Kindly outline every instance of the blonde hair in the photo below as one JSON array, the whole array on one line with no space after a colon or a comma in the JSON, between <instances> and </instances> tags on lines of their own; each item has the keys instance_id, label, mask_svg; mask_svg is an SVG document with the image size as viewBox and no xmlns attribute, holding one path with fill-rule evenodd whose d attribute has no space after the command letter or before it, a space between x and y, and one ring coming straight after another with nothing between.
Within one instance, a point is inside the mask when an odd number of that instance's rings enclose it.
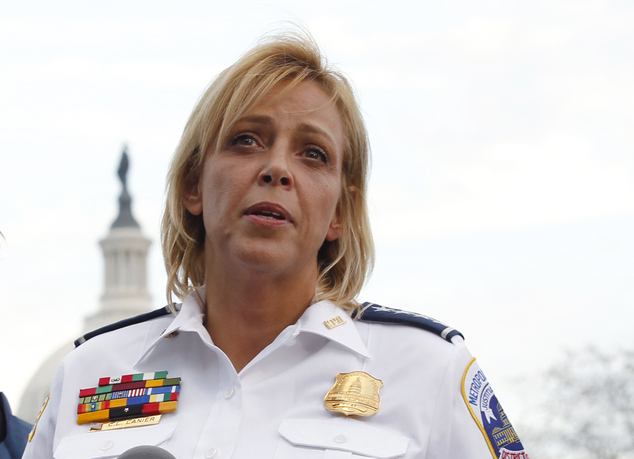
<instances>
[{"instance_id":1,"label":"blonde hair","mask_svg":"<svg viewBox=\"0 0 634 459\"><path fill-rule=\"evenodd\" d=\"M367 212L366 185L369 162L369 144L364 123L352 89L344 76L328 67L315 42L307 33L287 33L266 39L221 73L203 93L189 118L171 163L167 178L167 197L162 223L162 247L168 277L167 288L168 302L172 302L172 293L181 298L205 282L204 251L205 231L201 215L192 215L183 204L183 192L198 183L207 153L216 150L237 120L280 82L288 82L288 89L304 81L313 81L318 83L338 109L344 125L345 140L340 199L338 205L342 223L342 234L336 241L325 241L318 254L319 276L316 292L317 300L329 300L347 309L356 307L355 299L373 267L374 249Z\"/></svg>"}]
</instances>

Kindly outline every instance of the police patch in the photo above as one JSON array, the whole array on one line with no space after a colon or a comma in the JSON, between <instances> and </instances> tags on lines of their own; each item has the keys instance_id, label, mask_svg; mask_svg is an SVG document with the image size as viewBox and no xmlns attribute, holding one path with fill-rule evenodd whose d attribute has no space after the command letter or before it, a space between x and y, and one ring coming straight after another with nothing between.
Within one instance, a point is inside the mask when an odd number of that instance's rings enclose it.
<instances>
[{"instance_id":1,"label":"police patch","mask_svg":"<svg viewBox=\"0 0 634 459\"><path fill-rule=\"evenodd\" d=\"M474 358L467 367L464 374L462 388L463 397L474 419L482 432L494 458L499 459L530 459L501 406L489 382Z\"/></svg>"}]
</instances>

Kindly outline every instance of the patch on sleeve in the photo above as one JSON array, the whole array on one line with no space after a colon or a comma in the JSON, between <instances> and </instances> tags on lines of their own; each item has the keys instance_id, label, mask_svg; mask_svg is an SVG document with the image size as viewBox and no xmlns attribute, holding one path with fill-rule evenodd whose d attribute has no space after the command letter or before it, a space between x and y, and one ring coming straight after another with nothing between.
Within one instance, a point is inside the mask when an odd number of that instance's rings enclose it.
<instances>
[{"instance_id":1,"label":"patch on sleeve","mask_svg":"<svg viewBox=\"0 0 634 459\"><path fill-rule=\"evenodd\" d=\"M43 413L49 401L50 395L51 394L48 394L40 410L35 423L31 431L28 436L28 442L31 442L35 434L38 424Z\"/></svg>"},{"instance_id":2,"label":"patch on sleeve","mask_svg":"<svg viewBox=\"0 0 634 459\"><path fill-rule=\"evenodd\" d=\"M530 459L514 429L501 406L488 380L477 363L474 357L467 367L463 376L462 391L463 397L475 421L482 432L494 458L499 459Z\"/></svg>"}]
</instances>

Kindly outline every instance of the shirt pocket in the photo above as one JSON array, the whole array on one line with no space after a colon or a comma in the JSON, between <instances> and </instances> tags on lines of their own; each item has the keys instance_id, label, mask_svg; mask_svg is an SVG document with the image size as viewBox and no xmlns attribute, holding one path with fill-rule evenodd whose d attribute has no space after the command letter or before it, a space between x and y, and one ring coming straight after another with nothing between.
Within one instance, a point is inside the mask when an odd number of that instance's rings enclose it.
<instances>
[{"instance_id":1,"label":"shirt pocket","mask_svg":"<svg viewBox=\"0 0 634 459\"><path fill-rule=\"evenodd\" d=\"M89 432L83 434L63 437L54 453L54 459L89 459L117 457L132 447L143 445L159 446L169 440L175 429L177 422L169 424L131 428L118 430Z\"/></svg>"},{"instance_id":2,"label":"shirt pocket","mask_svg":"<svg viewBox=\"0 0 634 459\"><path fill-rule=\"evenodd\" d=\"M407 450L409 439L401 435L370 424L352 419L339 418L324 420L302 419L294 419L284 420L277 431L281 436L275 458L280 459L292 458L297 459L319 458L330 459L359 458L403 458Z\"/></svg>"}]
</instances>

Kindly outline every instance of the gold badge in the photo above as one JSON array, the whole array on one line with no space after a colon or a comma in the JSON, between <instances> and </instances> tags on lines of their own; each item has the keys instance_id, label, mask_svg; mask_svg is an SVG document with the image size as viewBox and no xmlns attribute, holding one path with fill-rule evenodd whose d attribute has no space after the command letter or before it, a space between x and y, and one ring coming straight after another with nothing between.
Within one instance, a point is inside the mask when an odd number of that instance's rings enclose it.
<instances>
[{"instance_id":1,"label":"gold badge","mask_svg":"<svg viewBox=\"0 0 634 459\"><path fill-rule=\"evenodd\" d=\"M337 375L335 384L332 388L326 395L324 402L325 407L330 411L342 413L347 416L353 415L362 416L371 416L377 413L380 408L380 403L379 390L383 385L382 381L373 377L366 373L361 371L356 371Z\"/></svg>"}]
</instances>

